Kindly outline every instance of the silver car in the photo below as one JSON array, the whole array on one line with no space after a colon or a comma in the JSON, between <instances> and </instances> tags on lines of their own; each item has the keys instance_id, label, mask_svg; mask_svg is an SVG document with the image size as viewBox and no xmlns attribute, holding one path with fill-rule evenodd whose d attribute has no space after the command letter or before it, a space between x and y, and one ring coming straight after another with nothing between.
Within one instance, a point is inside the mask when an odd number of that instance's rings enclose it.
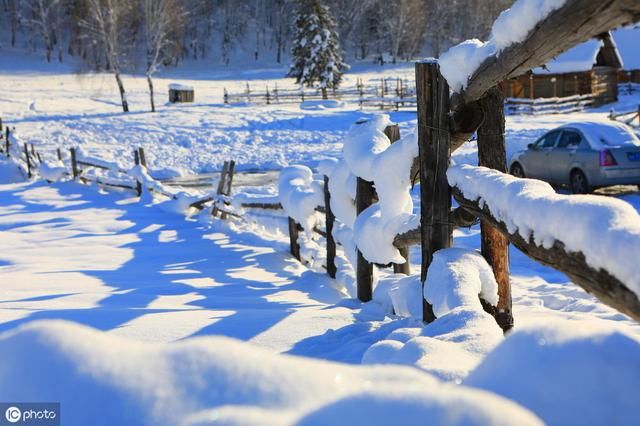
<instances>
[{"instance_id":1,"label":"silver car","mask_svg":"<svg viewBox=\"0 0 640 426\"><path fill-rule=\"evenodd\" d=\"M583 194L600 187L623 184L640 185L640 140L630 127L618 122L594 121L586 121L564 125L545 134L534 143L528 145L528 149L514 154L509 163L510 173L515 176L539 179L558 185L568 185L573 193Z\"/></svg>"}]
</instances>

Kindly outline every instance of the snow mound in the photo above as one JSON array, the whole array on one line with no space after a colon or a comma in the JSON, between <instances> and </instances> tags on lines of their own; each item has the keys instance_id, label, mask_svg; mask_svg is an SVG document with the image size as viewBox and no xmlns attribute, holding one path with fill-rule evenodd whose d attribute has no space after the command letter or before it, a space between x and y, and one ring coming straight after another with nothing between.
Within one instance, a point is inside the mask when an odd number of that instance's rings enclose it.
<instances>
[{"instance_id":1,"label":"snow mound","mask_svg":"<svg viewBox=\"0 0 640 426\"><path fill-rule=\"evenodd\" d=\"M124 424L146 424L163 425L219 423L224 424L329 424L366 422L375 425L397 424L418 425L428 419L436 424L465 425L508 424L531 425L543 424L531 412L503 398L487 392L443 383L427 374L405 367L357 367L274 354L252 345L221 337L196 338L165 345L133 341L65 321L34 322L0 335L0 383L12 385L0 387L0 399L7 401L59 401L64 409L65 423L101 425Z\"/></svg>"},{"instance_id":2,"label":"snow mound","mask_svg":"<svg viewBox=\"0 0 640 426\"><path fill-rule=\"evenodd\" d=\"M464 382L464 384L492 391L514 400L536 412L550 425L570 425L633 424L637 422L637 390L640 383L640 343L624 334L608 331L595 331L591 328L578 329L568 323L554 323L553 325L535 329L520 329L514 332L477 367Z\"/></svg>"},{"instance_id":3,"label":"snow mound","mask_svg":"<svg viewBox=\"0 0 640 426\"><path fill-rule=\"evenodd\" d=\"M313 180L313 172L307 166L289 166L281 170L278 183L280 201L287 215L303 226L306 234L311 235L313 228L316 223L315 208L324 204L324 190L321 182Z\"/></svg>"},{"instance_id":4,"label":"snow mound","mask_svg":"<svg viewBox=\"0 0 640 426\"><path fill-rule=\"evenodd\" d=\"M4 184L22 182L25 180L25 176L22 171L22 169L19 164L18 165L12 157L10 158L0 158L0 184Z\"/></svg>"},{"instance_id":5,"label":"snow mound","mask_svg":"<svg viewBox=\"0 0 640 426\"><path fill-rule=\"evenodd\" d=\"M439 317L458 307L467 306L479 308L478 295L495 307L498 301L498 287L492 269L482 255L474 251L459 248L443 249L435 253L427 274L427 278L424 288L424 296L433 306L434 314Z\"/></svg>"},{"instance_id":6,"label":"snow mound","mask_svg":"<svg viewBox=\"0 0 640 426\"><path fill-rule=\"evenodd\" d=\"M620 280L631 290L640 296L640 263L629 261L629 253L640 253L640 216L633 206L624 201L609 197L590 195L558 195L548 183L531 179L521 179L483 167L462 165L450 167L447 174L450 185L459 188L467 199L480 201L481 205L486 205L494 217L505 224L510 233L517 232L527 241L532 235L536 244L550 249L556 240L562 242L568 251L584 253L587 263L596 269L603 268Z\"/></svg>"},{"instance_id":7,"label":"snow mound","mask_svg":"<svg viewBox=\"0 0 640 426\"><path fill-rule=\"evenodd\" d=\"M300 109L304 110L315 111L330 109L336 108L340 108L344 106L344 103L336 100L309 100L300 103Z\"/></svg>"}]
</instances>

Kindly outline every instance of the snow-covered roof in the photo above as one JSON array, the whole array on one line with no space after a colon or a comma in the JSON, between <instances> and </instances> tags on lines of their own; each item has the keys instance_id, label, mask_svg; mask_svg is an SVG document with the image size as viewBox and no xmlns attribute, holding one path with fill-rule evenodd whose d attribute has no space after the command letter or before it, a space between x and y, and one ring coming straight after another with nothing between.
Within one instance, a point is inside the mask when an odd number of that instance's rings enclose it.
<instances>
[{"instance_id":1,"label":"snow-covered roof","mask_svg":"<svg viewBox=\"0 0 640 426\"><path fill-rule=\"evenodd\" d=\"M632 26L621 28L612 32L612 36L622 60L624 70L633 70L640 69L640 25Z\"/></svg>"},{"instance_id":2,"label":"snow-covered roof","mask_svg":"<svg viewBox=\"0 0 640 426\"><path fill-rule=\"evenodd\" d=\"M554 74L586 71L591 70L596 61L598 53L604 45L603 41L596 39L592 39L576 46L563 53L546 64L546 69L541 67L531 70L535 74Z\"/></svg>"},{"instance_id":3,"label":"snow-covered roof","mask_svg":"<svg viewBox=\"0 0 640 426\"><path fill-rule=\"evenodd\" d=\"M172 83L168 86L170 90L190 91L194 90L192 86L180 83Z\"/></svg>"}]
</instances>

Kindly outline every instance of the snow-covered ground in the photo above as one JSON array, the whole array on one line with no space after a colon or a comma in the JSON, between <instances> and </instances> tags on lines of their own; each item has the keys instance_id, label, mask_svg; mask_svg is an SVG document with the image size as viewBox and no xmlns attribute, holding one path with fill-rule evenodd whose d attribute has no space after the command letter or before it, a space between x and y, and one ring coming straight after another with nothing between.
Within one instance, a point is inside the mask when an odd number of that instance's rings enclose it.
<instances>
[{"instance_id":1,"label":"snow-covered ground","mask_svg":"<svg viewBox=\"0 0 640 426\"><path fill-rule=\"evenodd\" d=\"M380 300L364 305L347 297L346 289L322 273L312 272L289 256L285 219L257 217L250 223L227 223L201 215L188 218L175 213L168 202L155 203L128 192L107 192L77 183L13 182L6 163L0 163L0 183L0 401L60 401L69 424L204 424L217 421L227 424L325 424L350 421L360 411L370 424L422 424L428 418L436 424L534 424L540 420L553 424L632 423L637 409L633 394L640 382L640 325L595 300L560 273L535 263L514 248L510 251L515 329L505 340L494 322L463 309L455 310L427 326L406 317L392 316ZM282 106L223 106L223 88L242 88L247 80L258 86L281 75L281 70L213 72L186 79L176 73L157 79L159 97L170 82L177 81L195 86L197 102L191 105L160 105L158 114L147 113L146 80L126 76L133 113L121 114L112 75L73 75L66 66L33 69L27 58L16 58L14 64L0 63L0 109L4 123L14 127L19 140L32 143L50 159L57 147L79 146L92 155L131 168L133 147L145 146L150 169L158 175L219 170L223 161L234 158L241 169L272 169L296 163L316 167L321 159L341 156L342 140L356 119L376 113L348 103L335 108L308 110L297 104ZM507 147L511 154L558 124L607 115L608 106L598 110L564 116L514 116L507 119ZM348 78L412 74L411 66L393 68L357 68ZM456 247L476 249L480 246L478 226L454 232ZM472 142L455 154L456 163L477 163L477 153ZM414 124L415 113L390 113L404 132ZM616 195L640 211L640 193L627 190ZM615 109L633 109L639 97L623 96ZM412 270L418 271L419 252L411 252ZM393 366L348 366L343 364L402 364ZM273 186L255 191L273 193Z\"/></svg>"}]
</instances>

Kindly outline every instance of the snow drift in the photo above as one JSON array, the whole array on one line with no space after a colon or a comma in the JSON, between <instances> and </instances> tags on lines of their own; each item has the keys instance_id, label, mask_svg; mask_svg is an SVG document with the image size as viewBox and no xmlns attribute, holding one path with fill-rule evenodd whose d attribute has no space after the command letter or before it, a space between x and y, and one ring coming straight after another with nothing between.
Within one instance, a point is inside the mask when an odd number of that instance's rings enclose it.
<instances>
[{"instance_id":1,"label":"snow drift","mask_svg":"<svg viewBox=\"0 0 640 426\"><path fill-rule=\"evenodd\" d=\"M219 423L224 424L300 424L311 425L366 422L375 425L397 424L418 425L429 419L435 424L466 425L504 424L537 425L542 423L532 413L501 397L483 391L442 383L428 374L407 367L357 367L280 355L227 338L216 337L198 338L165 345L132 341L63 321L32 322L0 336L0 399L6 401L37 400L60 401L64 411L65 424L76 425L150 424L163 425Z\"/></svg>"}]
</instances>

